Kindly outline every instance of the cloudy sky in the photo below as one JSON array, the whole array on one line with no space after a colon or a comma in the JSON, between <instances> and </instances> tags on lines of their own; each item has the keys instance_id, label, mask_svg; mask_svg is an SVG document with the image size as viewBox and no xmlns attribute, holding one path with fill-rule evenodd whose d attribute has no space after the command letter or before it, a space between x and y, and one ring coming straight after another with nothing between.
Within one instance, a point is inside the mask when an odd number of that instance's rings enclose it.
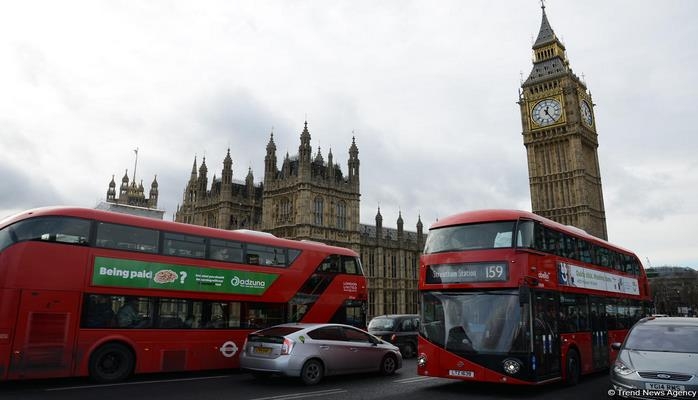
<instances>
[{"instance_id":1,"label":"cloudy sky","mask_svg":"<svg viewBox=\"0 0 698 400\"><path fill-rule=\"evenodd\" d=\"M170 219L180 202L195 157L206 157L210 177L220 174L227 147L232 151L234 179L244 179L250 167L258 183L263 177L265 147L273 128L278 157L297 153L303 122L307 119L313 147L326 157L329 149L345 173L351 139L355 136L361 162L361 223L373 223L379 205L386 225L394 227L400 210L407 228L413 230L419 215L427 228L435 219L466 210L491 207L531 210L527 165L518 104L518 89L532 69L532 45L541 24L540 2L534 0L344 1L16 1L0 1L0 218L36 206L64 204L92 207L105 198L109 180L133 173L135 148L139 149L137 177L148 188L156 174L160 187L159 205ZM698 222L698 134L695 121L698 84L698 2L691 0L586 0L548 0L545 9L554 32L564 41L573 71L586 81L594 100L609 240L637 252L645 264L698 267L696 229Z\"/></svg>"}]
</instances>

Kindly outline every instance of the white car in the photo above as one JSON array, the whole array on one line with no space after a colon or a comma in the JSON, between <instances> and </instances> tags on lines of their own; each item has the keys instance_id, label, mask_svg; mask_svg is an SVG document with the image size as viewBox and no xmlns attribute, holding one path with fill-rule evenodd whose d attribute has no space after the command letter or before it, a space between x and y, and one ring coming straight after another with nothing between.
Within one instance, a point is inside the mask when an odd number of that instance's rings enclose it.
<instances>
[{"instance_id":1,"label":"white car","mask_svg":"<svg viewBox=\"0 0 698 400\"><path fill-rule=\"evenodd\" d=\"M402 357L397 347L355 327L341 324L331 324L290 323L275 326L254 332L248 335L240 356L240 369L251 371L255 376L277 375L300 377L305 384L310 385L318 384L324 376L376 371L384 375L394 374L402 365Z\"/></svg>"}]
</instances>

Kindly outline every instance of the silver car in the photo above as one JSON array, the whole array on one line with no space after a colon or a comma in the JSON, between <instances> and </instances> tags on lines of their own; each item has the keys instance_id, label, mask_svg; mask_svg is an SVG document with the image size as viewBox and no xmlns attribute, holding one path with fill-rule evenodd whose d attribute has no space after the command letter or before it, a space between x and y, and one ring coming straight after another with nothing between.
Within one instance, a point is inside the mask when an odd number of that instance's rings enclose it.
<instances>
[{"instance_id":1,"label":"silver car","mask_svg":"<svg viewBox=\"0 0 698 400\"><path fill-rule=\"evenodd\" d=\"M355 327L341 324L324 324L290 323L275 326L254 332L248 335L240 356L240 369L251 371L255 376L278 375L300 377L305 384L310 385L318 384L324 376L376 371L384 375L391 375L402 366L402 357L397 347Z\"/></svg>"},{"instance_id":2,"label":"silver car","mask_svg":"<svg viewBox=\"0 0 698 400\"><path fill-rule=\"evenodd\" d=\"M619 352L610 373L611 386L608 392L611 398L665 399L670 398L697 398L698 384L698 318L660 317L662 318L650 317L638 321L629 332L623 344L612 342L611 347Z\"/></svg>"}]
</instances>

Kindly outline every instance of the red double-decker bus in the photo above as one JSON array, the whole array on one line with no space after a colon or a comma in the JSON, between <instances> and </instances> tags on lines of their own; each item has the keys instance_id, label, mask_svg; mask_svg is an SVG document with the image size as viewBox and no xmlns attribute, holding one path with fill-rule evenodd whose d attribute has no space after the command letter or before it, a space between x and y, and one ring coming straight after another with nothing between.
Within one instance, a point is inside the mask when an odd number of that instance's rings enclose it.
<instances>
[{"instance_id":1,"label":"red double-decker bus","mask_svg":"<svg viewBox=\"0 0 698 400\"><path fill-rule=\"evenodd\" d=\"M562 380L570 384L576 384L580 375L607 368L614 358L610 343L622 341L631 325L649 311L650 299L647 278L640 262L635 254L592 236L579 229L554 222L529 212L508 210L481 210L463 213L442 219L431 226L420 261L419 282L422 321L418 347L418 374L423 375L469 380L518 384L538 384Z\"/></svg>"},{"instance_id":2,"label":"red double-decker bus","mask_svg":"<svg viewBox=\"0 0 698 400\"><path fill-rule=\"evenodd\" d=\"M351 250L312 242L285 240L266 233L247 231L228 231L97 210L77 208L44 208L25 212L0 222L0 380L73 376L88 376L99 382L116 382L136 373L232 368L239 367L238 351L250 331L284 322L339 322L365 327L367 289L358 254Z\"/></svg>"}]
</instances>

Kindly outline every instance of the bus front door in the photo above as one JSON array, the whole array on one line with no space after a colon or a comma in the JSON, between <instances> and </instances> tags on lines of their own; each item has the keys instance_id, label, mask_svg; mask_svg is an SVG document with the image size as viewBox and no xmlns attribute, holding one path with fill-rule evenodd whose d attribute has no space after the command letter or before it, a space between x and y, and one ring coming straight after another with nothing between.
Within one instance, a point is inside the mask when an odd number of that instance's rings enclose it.
<instances>
[{"instance_id":1,"label":"bus front door","mask_svg":"<svg viewBox=\"0 0 698 400\"><path fill-rule=\"evenodd\" d=\"M36 290L22 290L17 322L12 345L9 379L40 378L48 378L72 375L72 357L79 320L78 314L80 298L80 293L60 291Z\"/></svg>"},{"instance_id":2,"label":"bus front door","mask_svg":"<svg viewBox=\"0 0 698 400\"><path fill-rule=\"evenodd\" d=\"M592 365L595 370L608 368L609 364L609 352L608 333L606 323L606 318L602 317L606 314L604 299L595 297L590 297L590 316L592 332Z\"/></svg>"},{"instance_id":3,"label":"bus front door","mask_svg":"<svg viewBox=\"0 0 698 400\"><path fill-rule=\"evenodd\" d=\"M547 292L538 291L534 292L533 317L534 322L533 326L534 340L533 348L536 361L535 372L536 380L541 381L559 377L561 373L560 350L560 345L557 318L557 294L553 292Z\"/></svg>"}]
</instances>

